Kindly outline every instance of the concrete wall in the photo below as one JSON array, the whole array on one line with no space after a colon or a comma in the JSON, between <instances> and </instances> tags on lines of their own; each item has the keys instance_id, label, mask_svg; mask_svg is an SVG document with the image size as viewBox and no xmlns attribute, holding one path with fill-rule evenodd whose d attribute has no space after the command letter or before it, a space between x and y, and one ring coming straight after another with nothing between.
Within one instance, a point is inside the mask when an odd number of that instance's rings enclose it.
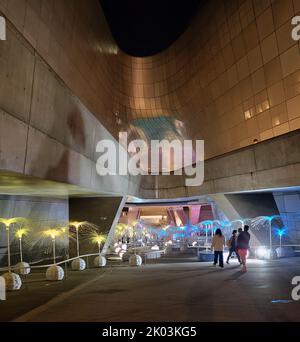
<instances>
[{"instance_id":1,"label":"concrete wall","mask_svg":"<svg viewBox=\"0 0 300 342\"><path fill-rule=\"evenodd\" d=\"M93 114L111 131L115 131L115 122L113 118L113 106L116 90L116 86L119 82L120 76L117 60L117 47L111 36L98 0L68 0L64 1L58 0L35 1L29 0L20 0L14 1L0 0L0 10L18 32L29 44L32 50L41 57L46 63L64 82L74 95L78 97ZM14 62L15 66L22 68L20 55L15 53ZM28 77L32 77L30 70L24 69L24 73L28 73ZM12 40L9 35L8 43ZM22 89L21 83L18 89ZM1 42L2 47L6 45Z\"/></svg>"},{"instance_id":2,"label":"concrete wall","mask_svg":"<svg viewBox=\"0 0 300 342\"><path fill-rule=\"evenodd\" d=\"M282 237L285 241L287 236L290 238L292 243L296 243L300 244L300 192L296 192L282 193L274 193L274 197L286 230L286 235Z\"/></svg>"},{"instance_id":3,"label":"concrete wall","mask_svg":"<svg viewBox=\"0 0 300 342\"><path fill-rule=\"evenodd\" d=\"M40 244L39 241L41 237L38 232L46 229L50 226L54 226L61 227L67 225L69 220L69 208L68 199L43 198L39 197L7 196L0 196L0 217L6 218L15 217L23 217L29 220L28 225L30 229L30 233L27 238L24 239L24 257L29 261L36 261L42 258L51 256L51 241ZM6 232L3 226L1 224L0 235L0 262L3 265L7 245ZM11 244L12 262L17 262L19 257L18 250L19 252L18 243L14 237L15 228L11 229ZM58 254L61 252L58 242Z\"/></svg>"},{"instance_id":4,"label":"concrete wall","mask_svg":"<svg viewBox=\"0 0 300 342\"><path fill-rule=\"evenodd\" d=\"M185 187L185 176L171 176L173 177L159 176L147 177L142 184L143 188L141 192L142 197L147 197L151 193L153 189L158 189L157 193L157 198L170 198L175 197L230 193L248 191L292 187L299 186L300 182L300 130L254 145L214 158L205 161L204 167L205 169L204 181L203 185L194 187Z\"/></svg>"},{"instance_id":5,"label":"concrete wall","mask_svg":"<svg viewBox=\"0 0 300 342\"><path fill-rule=\"evenodd\" d=\"M76 185L94 192L119 193L136 194L139 184L139 177L99 177L96 173L96 162L97 158L96 147L97 142L102 139L109 139L114 141L117 147L117 142L96 118L69 89L66 85L40 57L22 36L8 22L7 33L7 40L0 43L0 170L13 172L38 178Z\"/></svg>"},{"instance_id":6,"label":"concrete wall","mask_svg":"<svg viewBox=\"0 0 300 342\"><path fill-rule=\"evenodd\" d=\"M225 196L242 218L254 218L260 216L268 216L279 215L278 209L272 193L261 193L257 194L229 194Z\"/></svg>"},{"instance_id":7,"label":"concrete wall","mask_svg":"<svg viewBox=\"0 0 300 342\"><path fill-rule=\"evenodd\" d=\"M7 19L7 41L0 43L0 169L80 186L94 192L105 192L117 194L131 194L146 198L161 197L178 197L299 185L299 132L285 136L281 134L299 129L299 89L298 82L300 66L299 44L290 38L290 18L300 12L299 0L232 1L218 0L208 1L206 7L199 11L192 25L180 39L163 53L147 58L133 58L120 52L112 39L100 6L97 0L58 0L40 1L22 0L14 1L0 0L0 10ZM140 179L123 177L108 178L97 176L95 166L95 144L101 138L115 136L121 128L137 134L141 133L135 123L139 119L146 125L156 122L152 128L160 132L160 119L165 116L183 121L185 133L174 132L184 137L206 139L206 152L205 181L202 187L186 188L182 177L145 177L141 183ZM264 143L253 145L254 138ZM283 137L268 140L279 135Z\"/></svg>"}]
</instances>

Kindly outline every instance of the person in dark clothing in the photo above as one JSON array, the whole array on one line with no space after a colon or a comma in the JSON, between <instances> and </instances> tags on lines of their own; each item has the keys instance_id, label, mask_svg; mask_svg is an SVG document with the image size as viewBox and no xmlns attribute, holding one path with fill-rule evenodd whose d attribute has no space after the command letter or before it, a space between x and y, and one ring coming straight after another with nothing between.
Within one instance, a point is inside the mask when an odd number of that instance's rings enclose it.
<instances>
[{"instance_id":1,"label":"person in dark clothing","mask_svg":"<svg viewBox=\"0 0 300 342\"><path fill-rule=\"evenodd\" d=\"M243 228L238 228L238 231L237 238L238 240L238 236L243 232ZM236 240L236 245L237 255L239 255L238 253L238 247L237 242ZM242 260L241 262L240 255L239 257L240 265L242 265Z\"/></svg>"},{"instance_id":2,"label":"person in dark clothing","mask_svg":"<svg viewBox=\"0 0 300 342\"><path fill-rule=\"evenodd\" d=\"M226 263L229 264L229 261L233 253L235 253L236 256L240 264L241 262L239 255L237 251L237 230L233 230L232 235L232 236L228 242L229 252L229 254Z\"/></svg>"},{"instance_id":3,"label":"person in dark clothing","mask_svg":"<svg viewBox=\"0 0 300 342\"><path fill-rule=\"evenodd\" d=\"M247 257L247 253L249 249L250 237L249 230L249 226L247 225L244 226L244 231L240 233L237 239L237 247L238 253L241 259L243 267L243 272L246 272L247 270L246 263Z\"/></svg>"}]
</instances>

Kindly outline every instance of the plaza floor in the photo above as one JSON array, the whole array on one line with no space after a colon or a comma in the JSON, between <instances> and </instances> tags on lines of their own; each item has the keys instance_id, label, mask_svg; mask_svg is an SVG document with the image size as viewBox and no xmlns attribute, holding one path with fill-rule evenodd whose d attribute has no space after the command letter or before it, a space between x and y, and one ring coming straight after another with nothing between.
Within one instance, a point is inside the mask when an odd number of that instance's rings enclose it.
<instances>
[{"instance_id":1,"label":"plaza floor","mask_svg":"<svg viewBox=\"0 0 300 342\"><path fill-rule=\"evenodd\" d=\"M27 278L21 291L8 294L7 302L0 302L0 321L6 321L13 320L22 322L47 321L63 322L72 321L112 322L125 321L130 322L149 321L190 321L194 322L233 321L300 321L300 301L292 301L291 296L292 286L291 281L294 276L300 275L300 258L277 260L271 262L254 260L249 260L249 269L246 274L242 273L238 264L235 260L223 270L208 263L195 262L191 259L178 259L174 258L170 260L166 259L137 268L124 266L110 266L104 269L90 269L83 272L68 272L67 280L53 283L45 281L43 274L35 273Z\"/></svg>"}]
</instances>

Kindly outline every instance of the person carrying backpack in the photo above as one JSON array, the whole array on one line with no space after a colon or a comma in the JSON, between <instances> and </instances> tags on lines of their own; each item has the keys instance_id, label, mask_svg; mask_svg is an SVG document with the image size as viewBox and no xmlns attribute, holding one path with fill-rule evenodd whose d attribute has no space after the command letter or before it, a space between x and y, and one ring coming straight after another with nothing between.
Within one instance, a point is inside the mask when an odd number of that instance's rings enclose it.
<instances>
[{"instance_id":1,"label":"person carrying backpack","mask_svg":"<svg viewBox=\"0 0 300 342\"><path fill-rule=\"evenodd\" d=\"M227 245L229 248L229 254L226 263L229 264L229 260L234 252L240 264L241 262L241 260L237 250L237 230L233 230L232 235L232 236L228 242Z\"/></svg>"},{"instance_id":2,"label":"person carrying backpack","mask_svg":"<svg viewBox=\"0 0 300 342\"><path fill-rule=\"evenodd\" d=\"M246 264L247 258L247 253L249 249L250 246L249 245L250 241L249 226L247 225L244 226L244 231L240 233L237 239L237 247L238 253L241 259L243 267L243 272L247 272L247 268Z\"/></svg>"}]
</instances>

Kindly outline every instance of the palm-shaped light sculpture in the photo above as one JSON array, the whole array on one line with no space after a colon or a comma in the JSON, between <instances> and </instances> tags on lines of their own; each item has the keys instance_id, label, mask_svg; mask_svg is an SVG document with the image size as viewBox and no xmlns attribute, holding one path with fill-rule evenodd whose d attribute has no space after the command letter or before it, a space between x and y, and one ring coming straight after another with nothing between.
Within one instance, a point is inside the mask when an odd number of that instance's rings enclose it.
<instances>
[{"instance_id":1,"label":"palm-shaped light sculpture","mask_svg":"<svg viewBox=\"0 0 300 342\"><path fill-rule=\"evenodd\" d=\"M97 267L104 267L106 264L106 259L105 257L101 255L101 246L104 241L105 243L106 237L104 234L94 232L91 238L91 242L98 245L99 251L99 256L96 257L94 261L94 265Z\"/></svg>"},{"instance_id":2,"label":"palm-shaped light sculpture","mask_svg":"<svg viewBox=\"0 0 300 342\"><path fill-rule=\"evenodd\" d=\"M20 261L23 262L23 256L22 241L24 236L28 235L30 229L26 227L22 228L21 228L16 231L15 236L19 241L19 247L20 257Z\"/></svg>"},{"instance_id":3,"label":"palm-shaped light sculpture","mask_svg":"<svg viewBox=\"0 0 300 342\"><path fill-rule=\"evenodd\" d=\"M280 250L282 247L282 238L286 233L286 229L282 228L278 229L277 228L277 233L279 237L280 243Z\"/></svg>"},{"instance_id":4,"label":"palm-shaped light sculpture","mask_svg":"<svg viewBox=\"0 0 300 342\"><path fill-rule=\"evenodd\" d=\"M22 284L21 278L18 274L11 272L11 262L10 241L10 232L11 226L18 223L22 223L26 222L26 219L21 217L16 217L8 219L4 218L0 218L0 224L4 225L7 233L7 243L8 265L8 272L3 275L4 279L5 277L6 289L9 291L13 291L18 290L21 288Z\"/></svg>"},{"instance_id":5,"label":"palm-shaped light sculpture","mask_svg":"<svg viewBox=\"0 0 300 342\"><path fill-rule=\"evenodd\" d=\"M17 273L22 275L26 275L30 273L31 269L29 264L28 263L23 261L23 254L22 241L24 236L28 235L30 229L26 227L21 227L23 228L19 228L15 233L15 238L18 239L19 243L20 261L14 268Z\"/></svg>"},{"instance_id":6,"label":"palm-shaped light sculpture","mask_svg":"<svg viewBox=\"0 0 300 342\"><path fill-rule=\"evenodd\" d=\"M116 235L121 236L124 232L126 225L122 223L118 223L116 226L115 233Z\"/></svg>"},{"instance_id":7,"label":"palm-shaped light sculpture","mask_svg":"<svg viewBox=\"0 0 300 342\"><path fill-rule=\"evenodd\" d=\"M53 263L56 264L56 238L60 236L62 233L62 231L58 229L52 228L49 229L43 232L46 237L50 237L52 241L52 245L53 259Z\"/></svg>"},{"instance_id":8,"label":"palm-shaped light sculpture","mask_svg":"<svg viewBox=\"0 0 300 342\"><path fill-rule=\"evenodd\" d=\"M280 258L286 256L287 256L285 252L282 247L282 238L286 233L286 228L282 227L277 229L276 228L277 234L279 237L279 249L276 250L277 254L278 257Z\"/></svg>"},{"instance_id":9,"label":"palm-shaped light sculpture","mask_svg":"<svg viewBox=\"0 0 300 342\"><path fill-rule=\"evenodd\" d=\"M6 219L4 218L0 218L0 223L2 223L5 227L7 234L7 244L8 262L8 268L9 274L11 271L11 262L10 243L10 229L13 224L25 222L26 220L23 218L19 217L15 217L15 218Z\"/></svg>"},{"instance_id":10,"label":"palm-shaped light sculpture","mask_svg":"<svg viewBox=\"0 0 300 342\"><path fill-rule=\"evenodd\" d=\"M52 228L48 228L50 229L44 231L43 234L47 237L51 238L52 242L53 258L53 265L48 268L46 272L46 276L47 280L53 281L62 280L64 277L64 272L61 266L56 265L56 239L64 233L61 229Z\"/></svg>"},{"instance_id":11,"label":"palm-shaped light sculpture","mask_svg":"<svg viewBox=\"0 0 300 342\"><path fill-rule=\"evenodd\" d=\"M208 240L208 230L211 229L211 237L213 237L213 221L211 220L206 220L201 222L200 221L200 225L204 227L205 231L205 242L206 248L207 250Z\"/></svg>"},{"instance_id":12,"label":"palm-shaped light sculpture","mask_svg":"<svg viewBox=\"0 0 300 342\"><path fill-rule=\"evenodd\" d=\"M84 259L80 258L79 239L79 229L85 225L89 224L88 223L87 221L82 221L80 222L76 221L72 221L71 223L70 221L70 226L75 228L76 233L76 237L77 255L77 259L73 260L71 266L73 270L83 271L86 267L86 264Z\"/></svg>"},{"instance_id":13,"label":"palm-shaped light sculpture","mask_svg":"<svg viewBox=\"0 0 300 342\"><path fill-rule=\"evenodd\" d=\"M79 244L79 229L86 224L86 221L79 222L77 221L72 221L71 223L70 221L70 226L74 227L76 232L76 239L77 253L78 259L80 255Z\"/></svg>"},{"instance_id":14,"label":"palm-shaped light sculpture","mask_svg":"<svg viewBox=\"0 0 300 342\"><path fill-rule=\"evenodd\" d=\"M265 217L269 223L269 227L270 239L270 253L272 253L272 221L275 219L277 219L281 217L278 215L272 215L274 216L269 216Z\"/></svg>"},{"instance_id":15,"label":"palm-shaped light sculpture","mask_svg":"<svg viewBox=\"0 0 300 342\"><path fill-rule=\"evenodd\" d=\"M97 244L99 249L99 255L101 255L101 246L104 241L105 243L106 237L104 234L94 233L91 238L91 240L93 244Z\"/></svg>"},{"instance_id":16,"label":"palm-shaped light sculpture","mask_svg":"<svg viewBox=\"0 0 300 342\"><path fill-rule=\"evenodd\" d=\"M272 227L272 223L274 219L279 219L281 218L280 215L275 215L271 216L261 216L255 219L254 222L255 224L259 224L261 221L264 225L265 222L267 222L269 226L269 242L270 254L270 258L272 258L273 240Z\"/></svg>"}]
</instances>

